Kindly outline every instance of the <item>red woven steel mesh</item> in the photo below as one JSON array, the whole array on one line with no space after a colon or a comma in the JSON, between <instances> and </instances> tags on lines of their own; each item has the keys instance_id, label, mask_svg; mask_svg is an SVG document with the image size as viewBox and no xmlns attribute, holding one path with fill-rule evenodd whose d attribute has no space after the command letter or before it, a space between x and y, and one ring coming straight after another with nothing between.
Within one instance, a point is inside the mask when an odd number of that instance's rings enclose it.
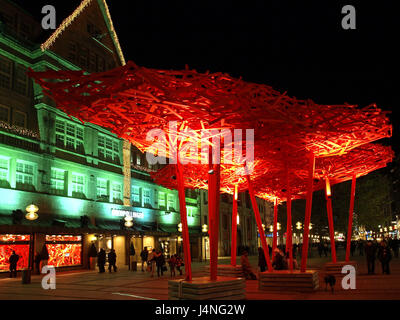
<instances>
[{"instance_id":1,"label":"red woven steel mesh","mask_svg":"<svg viewBox=\"0 0 400 320\"><path fill-rule=\"evenodd\" d=\"M44 92L55 100L58 108L79 119L108 128L120 137L128 140L141 150L168 157L174 157L173 146L178 144L181 149L190 144L199 150L199 143L206 141L200 130L225 129L254 129L255 153L254 169L252 177L257 195L266 199L273 197L284 198L283 185L288 171L293 195L298 198L304 196L307 154L313 153L317 158L335 156L330 159L318 159L316 177L330 176L332 184L349 179L355 171L359 176L386 165L393 157L391 149L373 145L361 147L367 143L391 136L391 126L386 112L373 105L362 108L352 105L319 105L310 100L300 100L280 93L268 86L243 81L222 73L199 73L194 70L173 71L149 69L138 66L129 61L125 66L101 73L85 74L80 71L60 71L30 72L31 76L44 88ZM239 183L241 189L247 189L243 177L237 172L243 168L243 160L235 160L230 164L222 164L222 190L232 193L233 184ZM207 166L197 165L184 165L185 185L191 188L207 188L206 179ZM156 182L167 186L176 187L168 178L172 176L172 166L154 175ZM160 129L165 133L164 138L145 140L150 129ZM200 161L200 154L184 152L179 159ZM154 143L166 142L167 150L155 150ZM178 130L171 130L170 124L174 120Z\"/></svg>"}]
</instances>

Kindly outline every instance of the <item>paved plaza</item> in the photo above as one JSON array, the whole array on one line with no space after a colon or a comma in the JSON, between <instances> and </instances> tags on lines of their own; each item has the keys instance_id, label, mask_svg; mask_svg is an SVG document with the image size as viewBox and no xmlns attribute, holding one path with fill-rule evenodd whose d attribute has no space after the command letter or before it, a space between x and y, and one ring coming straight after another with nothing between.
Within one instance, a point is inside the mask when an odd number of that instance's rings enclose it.
<instances>
[{"instance_id":1,"label":"paved plaza","mask_svg":"<svg viewBox=\"0 0 400 320\"><path fill-rule=\"evenodd\" d=\"M162 278L151 278L148 272L141 272L140 267L137 272L130 271L125 268L120 268L117 273L108 273L100 274L96 271L84 270L57 273L55 290L44 290L41 286L42 275L33 275L31 284L22 284L20 276L16 279L6 278L0 279L0 300L18 300L23 299L46 300L63 300L67 299L102 300L168 300L168 280L171 279L168 271ZM338 280L333 294L325 289L325 284L323 280L323 271L320 272L320 287L318 291L313 293L300 293L278 292L270 293L258 290L258 281L246 280L246 299L251 300L319 300L352 299L396 300L400 298L400 258L394 258L391 263L391 275L382 275L380 264L376 264L376 275L367 275L365 257L354 257L359 266L356 282L356 290L343 290ZM319 258L313 251L313 257L309 259L309 266L316 269L322 269L324 263L330 261L329 257ZM193 263L193 277L205 275L206 262ZM257 257L251 257L250 261L254 269L257 264ZM338 255L339 260L343 259L345 251L339 250ZM221 259L220 264L229 264L229 259Z\"/></svg>"}]
</instances>

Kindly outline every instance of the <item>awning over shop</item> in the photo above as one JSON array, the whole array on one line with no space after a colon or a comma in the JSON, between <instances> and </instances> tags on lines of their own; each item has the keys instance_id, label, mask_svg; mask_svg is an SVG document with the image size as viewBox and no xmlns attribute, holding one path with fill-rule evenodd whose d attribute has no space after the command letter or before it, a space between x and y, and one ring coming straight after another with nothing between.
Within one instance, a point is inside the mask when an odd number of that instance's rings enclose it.
<instances>
[{"instance_id":1,"label":"awning over shop","mask_svg":"<svg viewBox=\"0 0 400 320\"><path fill-rule=\"evenodd\" d=\"M179 231L178 233L178 229L177 225L173 224L174 225L168 224L159 224L159 230L170 233L178 235L182 234ZM189 234L197 234L201 233L201 227L190 227L189 225Z\"/></svg>"}]
</instances>

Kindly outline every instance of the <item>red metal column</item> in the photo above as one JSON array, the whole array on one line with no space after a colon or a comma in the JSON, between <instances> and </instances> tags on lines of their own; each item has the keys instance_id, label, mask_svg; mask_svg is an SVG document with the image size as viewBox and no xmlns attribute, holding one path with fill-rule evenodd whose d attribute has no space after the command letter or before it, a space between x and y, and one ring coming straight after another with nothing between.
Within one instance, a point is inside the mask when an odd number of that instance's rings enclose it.
<instances>
[{"instance_id":1,"label":"red metal column","mask_svg":"<svg viewBox=\"0 0 400 320\"><path fill-rule=\"evenodd\" d=\"M237 254L236 256L237 250L237 207L238 191L238 187L239 186L235 185L234 190L233 200L232 219L232 228L231 249L231 264L232 266L236 266L236 260Z\"/></svg>"},{"instance_id":2,"label":"red metal column","mask_svg":"<svg viewBox=\"0 0 400 320\"><path fill-rule=\"evenodd\" d=\"M352 178L351 195L350 202L349 215L348 228L347 239L346 256L345 261L349 261L350 255L351 238L352 234L352 224L353 220L354 202L355 196L356 180L356 176L354 173Z\"/></svg>"},{"instance_id":3,"label":"red metal column","mask_svg":"<svg viewBox=\"0 0 400 320\"><path fill-rule=\"evenodd\" d=\"M191 260L190 249L189 233L188 229L187 218L186 206L184 185L183 174L180 162L178 157L176 168L177 181L180 211L180 214L182 226L182 233L184 254L185 268L185 280L190 281L192 280Z\"/></svg>"},{"instance_id":4,"label":"red metal column","mask_svg":"<svg viewBox=\"0 0 400 320\"><path fill-rule=\"evenodd\" d=\"M215 252L214 247L215 242L214 239L214 235L215 235L214 231L215 203L216 198L215 195L215 175L208 173L208 202L209 224L209 235L210 241L209 239L210 251L210 280L217 280L217 260L215 259L214 252ZM212 170L212 165L213 164L209 165L209 169Z\"/></svg>"},{"instance_id":5,"label":"red metal column","mask_svg":"<svg viewBox=\"0 0 400 320\"><path fill-rule=\"evenodd\" d=\"M307 191L306 207L304 229L302 251L301 268L301 272L305 272L306 270L308 250L309 236L309 227L311 219L312 200L313 190L313 183L315 167L315 157L312 153L310 157L309 168L309 173Z\"/></svg>"},{"instance_id":6,"label":"red metal column","mask_svg":"<svg viewBox=\"0 0 400 320\"><path fill-rule=\"evenodd\" d=\"M273 230L273 242L272 251L272 255L274 254L275 250L277 247L277 222L278 206L278 202L277 198L275 198L274 203L274 213Z\"/></svg>"},{"instance_id":7,"label":"red metal column","mask_svg":"<svg viewBox=\"0 0 400 320\"><path fill-rule=\"evenodd\" d=\"M292 240L292 226L291 207L291 198L290 191L288 191L287 204L287 231L286 246L289 253L289 270L293 272L293 259Z\"/></svg>"},{"instance_id":8,"label":"red metal column","mask_svg":"<svg viewBox=\"0 0 400 320\"><path fill-rule=\"evenodd\" d=\"M210 238L210 280L217 280L218 251L219 225L219 208L220 186L220 164L218 163L213 165L213 148L210 148L209 166L208 183L208 189L209 193L208 206L210 222L210 232L209 230Z\"/></svg>"},{"instance_id":9,"label":"red metal column","mask_svg":"<svg viewBox=\"0 0 400 320\"><path fill-rule=\"evenodd\" d=\"M258 229L260 236L261 242L266 260L269 272L273 272L273 270L269 254L269 251L265 236L264 230L262 226L262 223L258 207L249 175L247 175L248 184L248 188L252 204L253 210L254 211Z\"/></svg>"},{"instance_id":10,"label":"red metal column","mask_svg":"<svg viewBox=\"0 0 400 320\"><path fill-rule=\"evenodd\" d=\"M336 251L334 235L334 227L333 220L332 207L331 194L331 190L330 186L329 179L330 178L326 177L326 194L327 208L328 220L330 236L331 247L332 261L334 263L336 263Z\"/></svg>"}]
</instances>

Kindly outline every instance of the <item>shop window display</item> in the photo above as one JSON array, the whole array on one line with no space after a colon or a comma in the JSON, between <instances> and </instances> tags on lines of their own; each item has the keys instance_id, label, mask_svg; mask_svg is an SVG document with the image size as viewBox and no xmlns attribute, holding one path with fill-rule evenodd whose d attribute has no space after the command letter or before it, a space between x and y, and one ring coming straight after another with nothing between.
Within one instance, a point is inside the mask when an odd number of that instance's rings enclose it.
<instances>
[{"instance_id":1,"label":"shop window display","mask_svg":"<svg viewBox=\"0 0 400 320\"><path fill-rule=\"evenodd\" d=\"M52 265L56 267L71 266L77 265L81 265L82 257L82 236L66 235L46 235L46 246L49 253L49 258L48 265Z\"/></svg>"},{"instance_id":2,"label":"shop window display","mask_svg":"<svg viewBox=\"0 0 400 320\"><path fill-rule=\"evenodd\" d=\"M30 235L12 235L6 234L8 235L0 235L0 272L9 271L9 258L14 250L19 257L17 265L17 270L28 268L29 264L29 257L30 245L29 243L30 239Z\"/></svg>"}]
</instances>

